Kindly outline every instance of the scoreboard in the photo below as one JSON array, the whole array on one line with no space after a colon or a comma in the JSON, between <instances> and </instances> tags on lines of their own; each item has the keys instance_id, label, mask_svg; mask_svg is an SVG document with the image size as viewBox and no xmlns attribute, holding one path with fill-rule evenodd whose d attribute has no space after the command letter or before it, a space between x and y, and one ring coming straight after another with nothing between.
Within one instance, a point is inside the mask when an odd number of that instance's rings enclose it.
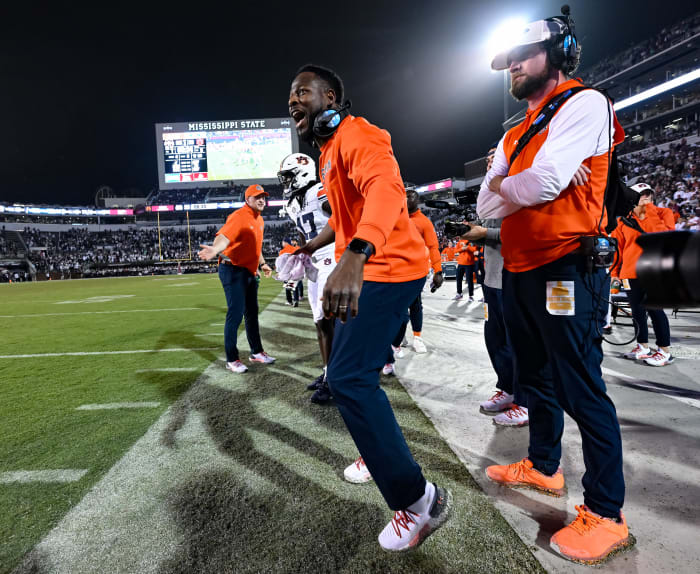
<instances>
[{"instance_id":1,"label":"scoreboard","mask_svg":"<svg viewBox=\"0 0 700 574\"><path fill-rule=\"evenodd\" d=\"M165 124L155 124L159 181L159 188L163 190L203 187L225 187L232 182L239 185L248 185L254 183L277 183L277 172L282 159L288 154L297 152L299 147L297 135L290 118L264 118L266 119L189 122Z\"/></svg>"}]
</instances>

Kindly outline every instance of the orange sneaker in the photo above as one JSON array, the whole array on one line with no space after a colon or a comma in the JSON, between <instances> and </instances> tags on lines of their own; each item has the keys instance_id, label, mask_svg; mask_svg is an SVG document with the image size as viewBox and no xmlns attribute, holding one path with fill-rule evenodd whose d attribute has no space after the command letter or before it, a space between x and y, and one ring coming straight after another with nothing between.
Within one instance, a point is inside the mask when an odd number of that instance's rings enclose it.
<instances>
[{"instance_id":1,"label":"orange sneaker","mask_svg":"<svg viewBox=\"0 0 700 574\"><path fill-rule=\"evenodd\" d=\"M571 561L589 565L601 563L616 553L635 544L635 539L629 532L624 515L620 513L621 521L617 522L612 519L602 517L588 509L585 505L575 507L578 512L576 519L567 526L555 533L550 540L550 545L561 555Z\"/></svg>"},{"instance_id":2,"label":"orange sneaker","mask_svg":"<svg viewBox=\"0 0 700 574\"><path fill-rule=\"evenodd\" d=\"M499 484L510 487L521 488L530 488L551 496L560 497L564 495L565 491L565 480L560 467L553 476L548 476L540 472L533 468L533 464L527 457L520 461L509 465L493 465L486 468L486 474L489 479Z\"/></svg>"}]
</instances>

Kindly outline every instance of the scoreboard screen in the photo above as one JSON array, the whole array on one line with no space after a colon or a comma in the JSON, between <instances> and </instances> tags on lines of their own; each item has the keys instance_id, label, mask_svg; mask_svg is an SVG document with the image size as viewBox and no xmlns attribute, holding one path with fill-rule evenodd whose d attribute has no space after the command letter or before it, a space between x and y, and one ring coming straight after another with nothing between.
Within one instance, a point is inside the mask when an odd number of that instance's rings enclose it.
<instances>
[{"instance_id":1,"label":"scoreboard screen","mask_svg":"<svg viewBox=\"0 0 700 574\"><path fill-rule=\"evenodd\" d=\"M268 118L264 119L190 122L155 125L159 180L159 188L163 190L229 186L232 182L238 185L248 185L254 183L277 183L277 172L282 159L287 155L298 151L298 138L290 118Z\"/></svg>"}]
</instances>

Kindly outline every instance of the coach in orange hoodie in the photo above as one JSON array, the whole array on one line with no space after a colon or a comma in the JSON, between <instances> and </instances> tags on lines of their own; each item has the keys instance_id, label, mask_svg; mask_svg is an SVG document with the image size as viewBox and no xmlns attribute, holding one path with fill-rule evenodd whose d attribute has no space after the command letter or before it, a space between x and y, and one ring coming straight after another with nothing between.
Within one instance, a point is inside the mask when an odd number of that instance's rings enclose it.
<instances>
[{"instance_id":1,"label":"coach in orange hoodie","mask_svg":"<svg viewBox=\"0 0 700 574\"><path fill-rule=\"evenodd\" d=\"M363 119L347 114L348 104L343 105L343 83L336 73L320 66L306 65L298 70L292 83L288 101L289 111L301 139L321 148L320 175L332 212L328 225L300 250L309 253L335 240L337 266L327 279L323 294L323 309L327 317L337 317L333 345L327 372L328 382L339 409L361 455L345 472L346 480L361 482L373 478L390 508L396 511L395 517L379 535L379 543L386 550L399 551L415 546L446 520L450 493L425 480L406 443L387 398L379 383L379 372L410 305L422 290L428 270L425 245L415 226L410 223L404 186L388 133Z\"/></svg>"}]
</instances>

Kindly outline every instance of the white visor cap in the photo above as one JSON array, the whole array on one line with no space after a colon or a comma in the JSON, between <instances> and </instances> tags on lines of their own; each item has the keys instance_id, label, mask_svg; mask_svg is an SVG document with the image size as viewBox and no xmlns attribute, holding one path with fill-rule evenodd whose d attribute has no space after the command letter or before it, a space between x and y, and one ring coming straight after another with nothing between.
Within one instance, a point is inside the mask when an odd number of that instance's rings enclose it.
<instances>
[{"instance_id":1,"label":"white visor cap","mask_svg":"<svg viewBox=\"0 0 700 574\"><path fill-rule=\"evenodd\" d=\"M644 183L640 183L630 186L631 187L629 188L638 193L642 193L644 191L649 190L653 192L653 190L648 184Z\"/></svg>"},{"instance_id":2,"label":"white visor cap","mask_svg":"<svg viewBox=\"0 0 700 574\"><path fill-rule=\"evenodd\" d=\"M556 21L548 20L538 20L527 24L522 32L516 37L511 40L503 39L508 44L507 48L496 55L491 62L491 68L494 70L504 70L510 67L509 56L514 49L524 46L544 42L562 33L564 28L562 24Z\"/></svg>"}]
</instances>

